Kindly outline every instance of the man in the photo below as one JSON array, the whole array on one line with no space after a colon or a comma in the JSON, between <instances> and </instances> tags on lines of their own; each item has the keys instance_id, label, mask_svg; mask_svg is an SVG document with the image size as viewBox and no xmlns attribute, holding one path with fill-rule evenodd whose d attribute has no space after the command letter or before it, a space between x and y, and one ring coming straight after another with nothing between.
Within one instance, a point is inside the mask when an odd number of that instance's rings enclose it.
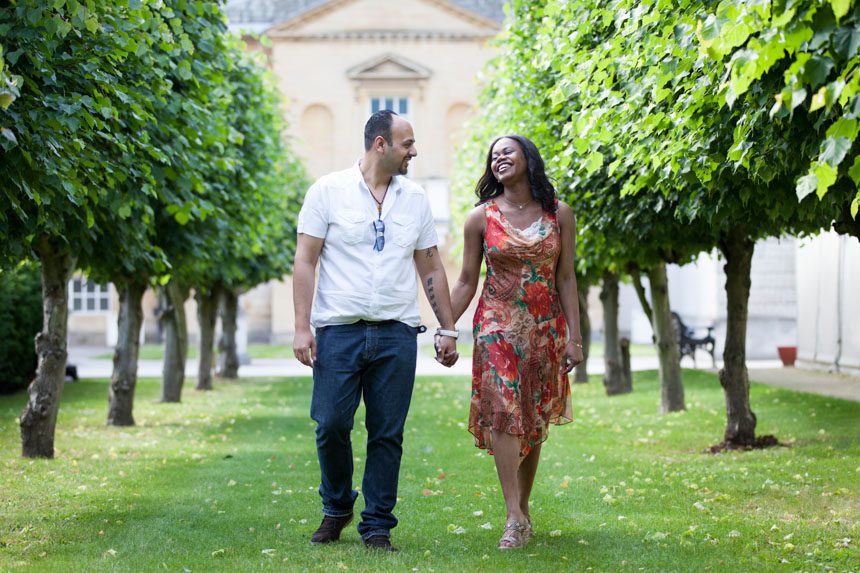
<instances>
[{"instance_id":1,"label":"man","mask_svg":"<svg viewBox=\"0 0 860 573\"><path fill-rule=\"evenodd\" d=\"M299 361L313 368L312 418L317 422L316 443L321 472L322 522L310 541L320 545L338 540L344 527L353 519L353 506L358 494L352 487L353 457L350 435L359 399L364 396L368 437L366 463L362 486L365 504L358 530L366 546L391 551L390 530L398 524L394 515L404 426L414 384L418 333L424 330L420 325L415 279L416 269L441 328L436 335L437 361L449 367L457 361L454 324L446 275L436 246L438 242L432 215L424 190L405 177L410 161L417 155L412 125L392 111L380 111L369 118L364 132L365 154L354 167L322 177L309 189L299 216L298 239L293 278L296 325L294 352ZM319 262L319 282L314 300L315 270Z\"/></svg>"}]
</instances>

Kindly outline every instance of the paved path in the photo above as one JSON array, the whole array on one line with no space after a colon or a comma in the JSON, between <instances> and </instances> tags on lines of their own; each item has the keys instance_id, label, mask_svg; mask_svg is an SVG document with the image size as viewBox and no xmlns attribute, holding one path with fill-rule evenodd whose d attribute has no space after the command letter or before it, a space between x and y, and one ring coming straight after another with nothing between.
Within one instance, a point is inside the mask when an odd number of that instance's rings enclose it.
<instances>
[{"instance_id":1,"label":"paved path","mask_svg":"<svg viewBox=\"0 0 860 573\"><path fill-rule=\"evenodd\" d=\"M748 361L749 380L799 391L815 393L860 402L860 377L794 368L783 368L778 360ZM79 376L87 378L109 378L112 370L112 360L98 357L112 354L112 349L103 347L70 347L69 352L69 361L78 367ZM311 370L294 359L255 359L250 363L240 367L241 377L273 377L310 376ZM439 364L422 348L418 353L417 375L436 376L452 375L467 376L471 374L471 358L465 355L450 369ZM161 377L162 364L160 360L140 360L138 375L142 377ZM635 371L658 369L657 356L634 356L630 367ZM589 358L588 369L589 374L601 374L605 371L602 356ZM197 360L189 360L186 366L186 375L190 377L196 376ZM691 367L693 361L685 360L682 366Z\"/></svg>"},{"instance_id":2,"label":"paved path","mask_svg":"<svg viewBox=\"0 0 860 573\"><path fill-rule=\"evenodd\" d=\"M757 368L749 367L749 379L753 381L798 391L814 393L854 401L860 402L860 378L843 374L788 367L764 368Z\"/></svg>"}]
</instances>

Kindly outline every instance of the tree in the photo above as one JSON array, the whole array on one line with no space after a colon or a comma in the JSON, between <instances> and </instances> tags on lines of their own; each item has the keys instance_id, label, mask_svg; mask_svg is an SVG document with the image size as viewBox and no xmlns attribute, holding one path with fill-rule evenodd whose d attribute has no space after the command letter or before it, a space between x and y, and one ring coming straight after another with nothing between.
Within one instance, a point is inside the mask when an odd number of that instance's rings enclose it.
<instances>
[{"instance_id":1,"label":"tree","mask_svg":"<svg viewBox=\"0 0 860 573\"><path fill-rule=\"evenodd\" d=\"M9 71L23 78L15 105L0 111L0 124L4 125L0 169L4 174L0 195L0 257L9 262L34 257L41 262L44 312L44 325L36 343L39 359L36 378L29 388L29 402L20 419L24 457L52 457L55 425L65 370L68 302L66 285L75 266L86 263L105 245L122 243L140 230L132 225L116 225L117 221L129 218L152 188L122 186L127 179L147 176L138 165L137 158L156 151L148 139L145 127L152 119L152 105L168 88L150 59L153 53L172 40L168 35L156 42L152 27L157 30L162 20L150 2L68 3L25 0L0 11L0 27Z\"/></svg>"},{"instance_id":2,"label":"tree","mask_svg":"<svg viewBox=\"0 0 860 573\"><path fill-rule=\"evenodd\" d=\"M623 270L631 265L649 274L652 285L652 321L665 370L676 370L662 267L669 262L684 262L699 252L719 249L726 261L728 326L721 380L726 394L727 418L725 444L730 447L756 444L755 417L750 408L745 358L746 326L750 264L755 240L772 235L813 233L844 216L845 202L826 193L820 202L796 200L794 189L799 167L819 156L832 163L844 158L837 136L853 125L825 119L819 122L775 110L772 93L784 93L785 82L797 75L809 81L831 69L825 61L812 64L814 55L794 62L776 61L759 78L755 87L727 102L723 89L733 78L711 55L719 37L724 55L750 39L745 18L771 22L770 3L721 2L712 18L713 3L702 0L620 0L613 2L550 0L544 3L513 2L503 40L504 56L488 70L494 83L486 92L490 104L482 106L490 122L506 116L510 125L536 124L533 133L556 175L565 180L571 202L587 200L576 212L594 217L608 244L601 258ZM790 18L812 22L832 8L825 2L797 2ZM757 51L757 57L769 62L779 50L781 36L762 31L776 52ZM836 29L813 25L820 38L832 38L826 50L837 43ZM800 50L816 49L815 33L804 32ZM831 130L827 156L816 134ZM739 67L754 59L748 51L734 61ZM848 64L844 78L853 80L849 59ZM587 202L593 195L595 208L589 212ZM794 24L788 24L785 33L794 33ZM838 38L850 38L846 28ZM848 14L841 7L834 16Z\"/></svg>"},{"instance_id":3,"label":"tree","mask_svg":"<svg viewBox=\"0 0 860 573\"><path fill-rule=\"evenodd\" d=\"M798 121L813 128L802 141L805 159L796 178L796 193L799 201L814 192L820 199L830 192L838 195L834 200L841 207L834 224L838 231L860 237L857 215L860 208L860 155L854 147L860 128L860 100L857 96L860 82L855 71L860 61L860 6L849 0L816 1L802 0L748 6L746 2L724 1L704 20L699 35L701 49L712 60L726 63L724 82L720 94L730 108L747 93L764 91L769 116L776 131L781 123ZM733 141L734 145L746 151L738 163L755 178L766 179L770 176L767 167L754 159L761 152L749 146L747 122L740 122Z\"/></svg>"},{"instance_id":4,"label":"tree","mask_svg":"<svg viewBox=\"0 0 860 573\"><path fill-rule=\"evenodd\" d=\"M720 67L700 53L696 32L707 17L708 2L630 1L607 7L589 6L593 24L608 40L601 51L590 56L594 62L615 62L614 67L596 65L571 71L570 82L592 89L601 85L609 86L615 98L595 99L580 108L581 146L588 147L607 141L607 134L621 134L612 138L619 150L609 167L623 180L622 193L638 196L676 194L671 210L680 223L699 228L726 258L728 329L721 380L726 393L727 419L725 442L729 447L755 444L755 418L749 406L749 389L745 364L745 336L750 264L754 241L765 236L814 232L831 222L834 211L827 205L795 202L789 186L796 164L805 151L811 126L795 123L774 126L765 121L770 107L757 91L726 107L718 91L722 81ZM763 152L757 155L758 177L737 168L754 148ZM744 145L735 145L735 135L744 133Z\"/></svg>"},{"instance_id":5,"label":"tree","mask_svg":"<svg viewBox=\"0 0 860 573\"><path fill-rule=\"evenodd\" d=\"M152 102L154 120L147 123L146 134L155 152L139 158L139 165L146 168L147 180L128 179L126 186L142 186L150 191L145 200L138 204L136 216L125 222L139 231L133 238L100 251L86 269L90 276L115 285L119 294L118 340L109 394L108 423L112 425L134 425L133 406L142 315L141 299L148 286L161 284L168 291L176 290L168 284L176 268L175 252L201 244L200 227L193 227L191 223L224 216L217 205L221 194L205 182L225 168L220 151L227 143L227 99L223 91L224 71L230 63L224 38L226 31L219 5L215 3L200 4L174 0L161 4L160 15L165 21L153 28L160 35L168 35L173 41L159 44L160 50L153 52L151 64L168 85L162 96ZM165 362L169 372L184 371L184 358L170 353ZM206 253L194 252L200 258Z\"/></svg>"},{"instance_id":6,"label":"tree","mask_svg":"<svg viewBox=\"0 0 860 573\"><path fill-rule=\"evenodd\" d=\"M222 298L224 317L222 328L226 339L235 341L235 327L239 293L269 280L279 278L290 271L295 247L295 230L301 195L307 187L305 172L285 137L286 126L280 107L281 100L272 76L257 57L244 51L244 46L233 45L235 64L227 76L232 90L230 110L231 131L238 136L232 139L226 155L232 158L231 169L225 172L225 187L232 190L233 205L224 209L229 216L214 221L219 239L215 245L213 257L201 270L197 285L198 317L201 333L197 389L211 389L214 330L219 302ZM238 361L233 344L221 349L231 367L220 373L234 378L238 373Z\"/></svg>"}]
</instances>

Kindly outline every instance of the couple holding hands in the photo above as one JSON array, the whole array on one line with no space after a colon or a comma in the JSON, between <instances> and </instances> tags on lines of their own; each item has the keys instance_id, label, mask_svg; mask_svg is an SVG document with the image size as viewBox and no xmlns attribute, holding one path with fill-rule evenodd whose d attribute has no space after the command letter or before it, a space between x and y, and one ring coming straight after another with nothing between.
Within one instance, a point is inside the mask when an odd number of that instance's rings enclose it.
<instances>
[{"instance_id":1,"label":"couple holding hands","mask_svg":"<svg viewBox=\"0 0 860 573\"><path fill-rule=\"evenodd\" d=\"M295 356L313 369L312 418L317 422L316 443L321 472L322 523L310 539L315 545L336 541L351 520L358 493L353 487L353 455L350 435L361 396L366 407L367 455L361 490L366 504L357 530L368 548L395 551L389 533L398 523L394 516L404 427L414 385L418 333L423 332L416 297L416 271L440 326L435 335L437 361L450 368L457 360L455 324L476 294L482 259L488 268L473 323L474 344L469 428L477 446L493 454L508 513L498 548L522 548L534 534L528 504L548 426L571 421L571 401L568 374L583 358L574 262L575 219L570 208L558 200L536 146L522 135L498 137L489 148L485 171L476 185L477 204L465 221L463 267L451 291L439 253L434 221L424 189L404 176L417 153L411 124L390 110L373 113L364 128L365 155L353 167L321 177L308 191L299 216L297 249L294 264Z\"/></svg>"}]
</instances>

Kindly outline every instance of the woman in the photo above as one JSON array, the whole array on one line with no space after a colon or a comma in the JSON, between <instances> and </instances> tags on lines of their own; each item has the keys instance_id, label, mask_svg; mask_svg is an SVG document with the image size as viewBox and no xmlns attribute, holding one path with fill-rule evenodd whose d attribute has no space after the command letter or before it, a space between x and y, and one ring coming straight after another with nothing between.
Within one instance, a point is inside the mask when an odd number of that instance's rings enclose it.
<instances>
[{"instance_id":1,"label":"woman","mask_svg":"<svg viewBox=\"0 0 860 573\"><path fill-rule=\"evenodd\" d=\"M462 271L452 290L452 303L456 319L462 315L476 292L483 256L487 264L487 273L473 323L474 342L472 395L469 422L476 446L493 454L507 509L506 522L499 549L521 548L533 535L529 507L529 499L539 460L541 444L547 438L549 423L563 424L571 421L571 404L568 374L583 358L574 262L575 219L570 207L557 200L555 190L545 174L544 163L535 145L525 137L512 135L498 138L490 145L485 171L475 189L480 201L467 217L464 230L464 251Z\"/></svg>"}]
</instances>

